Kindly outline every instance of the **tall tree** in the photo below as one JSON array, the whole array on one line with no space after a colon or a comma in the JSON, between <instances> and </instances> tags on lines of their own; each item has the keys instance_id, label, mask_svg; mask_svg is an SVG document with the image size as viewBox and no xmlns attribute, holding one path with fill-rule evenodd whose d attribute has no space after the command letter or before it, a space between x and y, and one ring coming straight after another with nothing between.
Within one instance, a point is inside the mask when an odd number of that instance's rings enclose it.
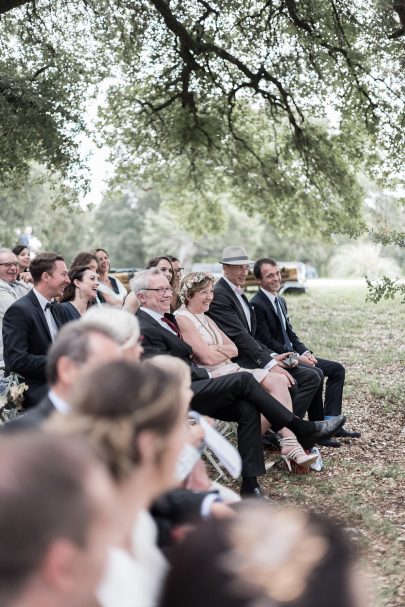
<instances>
[{"instance_id":1,"label":"tall tree","mask_svg":"<svg viewBox=\"0 0 405 607\"><path fill-rule=\"evenodd\" d=\"M359 2L328 0L213 0L82 0L72 4L62 0L4 0L0 6L3 59L0 81L0 106L5 113L2 142L3 175L24 171L28 159L41 157L64 174L78 162L73 132L84 129L81 116L92 85L112 82L103 116L101 138L111 145L119 172L127 178L154 179L183 209L184 220L195 223L204 212L204 229L215 227L216 198L225 190L249 212L256 210L269 219L274 217L285 230L308 232L311 228L325 233L347 227L358 219L361 194L355 175L360 167L379 171L381 179L401 174L405 90L403 77L404 0Z\"/></svg>"}]
</instances>

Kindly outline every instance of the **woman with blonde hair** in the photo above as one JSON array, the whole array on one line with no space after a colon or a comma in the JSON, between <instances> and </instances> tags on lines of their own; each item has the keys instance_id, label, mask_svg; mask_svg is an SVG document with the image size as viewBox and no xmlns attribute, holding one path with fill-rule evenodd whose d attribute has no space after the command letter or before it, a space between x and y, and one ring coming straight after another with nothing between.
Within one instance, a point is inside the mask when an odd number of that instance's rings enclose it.
<instances>
[{"instance_id":1,"label":"woman with blonde hair","mask_svg":"<svg viewBox=\"0 0 405 607\"><path fill-rule=\"evenodd\" d=\"M184 305L174 313L183 338L192 348L195 363L199 366L204 367L214 377L245 371L252 373L261 386L288 409L292 412L292 403L287 380L284 375L274 374L263 368L249 369L243 368L231 360L238 355L238 349L236 345L218 326L213 320L206 315L214 295L214 275L204 272L191 272L182 279L179 296ZM291 430L284 428L279 432L282 436L281 445L281 455L291 471L291 461L300 466L308 467L318 459L316 454L306 454ZM268 422L262 415L262 433L270 427Z\"/></svg>"},{"instance_id":2,"label":"woman with blonde hair","mask_svg":"<svg viewBox=\"0 0 405 607\"><path fill-rule=\"evenodd\" d=\"M84 436L107 467L116 485L117 493L117 517L118 531L115 545L111 547L109 561L103 581L98 591L97 598L102 607L151 607L156 604L159 591L167 566L164 558L156 546L156 528L147 510L153 500L176 485L175 470L177 459L186 439L185 420L192 393L185 383L180 383L175 375L147 361L139 365L121 360L98 368L84 377L71 398L71 412L66 415L56 413L48 423L48 431ZM181 360L176 363L187 367Z\"/></svg>"},{"instance_id":3,"label":"woman with blonde hair","mask_svg":"<svg viewBox=\"0 0 405 607\"><path fill-rule=\"evenodd\" d=\"M134 315L127 311L122 309L117 309L106 304L98 307L95 306L88 309L81 319L81 322L90 323L91 325L98 324L103 328L107 328L113 334L114 338L121 347L124 359L133 362L137 362L143 352L142 343L138 319Z\"/></svg>"}]
</instances>

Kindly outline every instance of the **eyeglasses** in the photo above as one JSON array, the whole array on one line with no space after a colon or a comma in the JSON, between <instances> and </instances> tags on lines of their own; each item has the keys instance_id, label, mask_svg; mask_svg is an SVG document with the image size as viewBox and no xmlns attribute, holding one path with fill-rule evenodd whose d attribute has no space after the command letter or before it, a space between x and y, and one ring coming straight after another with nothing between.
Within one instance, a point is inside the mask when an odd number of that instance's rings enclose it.
<instances>
[{"instance_id":1,"label":"eyeglasses","mask_svg":"<svg viewBox=\"0 0 405 607\"><path fill-rule=\"evenodd\" d=\"M4 263L0 263L0 265L5 266L8 268L9 268L13 267L11 266L18 267L18 263L16 262L6 262Z\"/></svg>"},{"instance_id":2,"label":"eyeglasses","mask_svg":"<svg viewBox=\"0 0 405 607\"><path fill-rule=\"evenodd\" d=\"M166 293L172 293L173 291L173 289L169 287L164 287L166 288L150 288L144 289L142 290L149 291L156 291L159 295L163 295Z\"/></svg>"}]
</instances>

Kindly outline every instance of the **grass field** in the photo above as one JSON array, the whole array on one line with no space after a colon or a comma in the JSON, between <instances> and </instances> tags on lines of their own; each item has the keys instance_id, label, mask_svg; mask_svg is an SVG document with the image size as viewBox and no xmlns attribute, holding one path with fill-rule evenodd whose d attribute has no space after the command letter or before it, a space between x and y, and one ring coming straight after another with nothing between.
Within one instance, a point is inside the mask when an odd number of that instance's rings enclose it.
<instances>
[{"instance_id":1,"label":"grass field","mask_svg":"<svg viewBox=\"0 0 405 607\"><path fill-rule=\"evenodd\" d=\"M398 301L384 301L378 304L365 303L366 289L357 285L343 286L314 287L305 295L287 297L289 313L294 328L304 343L320 356L342 362L346 368L346 379L343 411L348 417L347 428L362 431L362 438L355 440L343 440L344 444L340 449L322 449L325 467L320 473L313 472L305 476L293 476L278 468L272 468L266 476L261 478L261 484L276 501L283 499L328 513L342 522L357 545L362 559L370 569L379 607L405 607L405 387L404 378L405 347L404 342L405 306Z\"/></svg>"}]
</instances>

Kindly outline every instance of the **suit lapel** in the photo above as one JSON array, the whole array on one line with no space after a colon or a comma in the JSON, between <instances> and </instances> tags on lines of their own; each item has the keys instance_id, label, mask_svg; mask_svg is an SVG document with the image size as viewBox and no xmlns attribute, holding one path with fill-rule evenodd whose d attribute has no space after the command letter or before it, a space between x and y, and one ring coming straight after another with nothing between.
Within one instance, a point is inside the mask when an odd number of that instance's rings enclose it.
<instances>
[{"instance_id":1,"label":"suit lapel","mask_svg":"<svg viewBox=\"0 0 405 607\"><path fill-rule=\"evenodd\" d=\"M52 342L52 340L48 325L43 311L39 302L34 292L30 291L27 295L34 307L34 313L38 321L38 324L42 326L50 342Z\"/></svg>"},{"instance_id":2,"label":"suit lapel","mask_svg":"<svg viewBox=\"0 0 405 607\"><path fill-rule=\"evenodd\" d=\"M154 326L164 333L165 337L172 341L175 347L178 348L180 344L185 350L189 346L180 338L169 330L165 328L150 315L142 310L139 310L138 315L147 322ZM174 322L177 327L177 323L173 315ZM171 314L169 319L172 320Z\"/></svg>"},{"instance_id":3,"label":"suit lapel","mask_svg":"<svg viewBox=\"0 0 405 607\"><path fill-rule=\"evenodd\" d=\"M236 303L238 316L250 333L251 329L249 327L246 316L241 304L233 290L222 277L217 283L217 287L223 288L228 296L230 296L235 303ZM253 321L252 306L247 302L251 315L251 319L252 329L253 331Z\"/></svg>"}]
</instances>

